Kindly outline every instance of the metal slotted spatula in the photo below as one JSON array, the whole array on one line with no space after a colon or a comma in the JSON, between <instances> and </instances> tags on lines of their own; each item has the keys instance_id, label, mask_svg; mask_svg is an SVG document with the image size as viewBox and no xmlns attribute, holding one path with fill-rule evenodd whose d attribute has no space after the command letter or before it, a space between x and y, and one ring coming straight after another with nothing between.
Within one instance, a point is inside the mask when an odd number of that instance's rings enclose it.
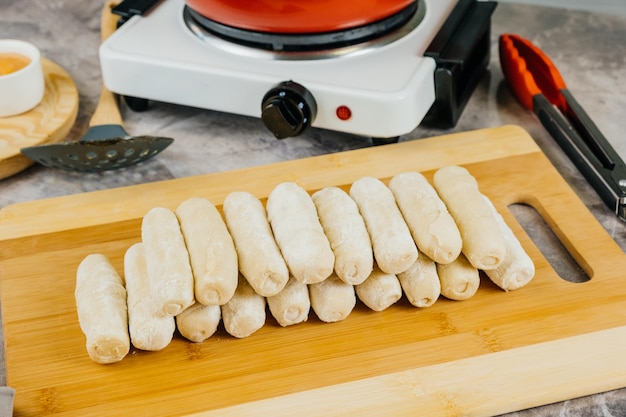
<instances>
[{"instance_id":1,"label":"metal slotted spatula","mask_svg":"<svg viewBox=\"0 0 626 417\"><path fill-rule=\"evenodd\" d=\"M29 158L45 166L67 170L90 172L98 172L126 167L146 160L158 154L173 142L172 138L153 136L130 136L124 129L122 125L123 121L118 106L117 96L109 90L102 84L99 100L89 124L89 129L79 141L56 143L22 148L21 152ZM116 1L109 1L104 7L101 20L102 42L116 30L118 17L111 12L111 8L115 5Z\"/></svg>"}]
</instances>

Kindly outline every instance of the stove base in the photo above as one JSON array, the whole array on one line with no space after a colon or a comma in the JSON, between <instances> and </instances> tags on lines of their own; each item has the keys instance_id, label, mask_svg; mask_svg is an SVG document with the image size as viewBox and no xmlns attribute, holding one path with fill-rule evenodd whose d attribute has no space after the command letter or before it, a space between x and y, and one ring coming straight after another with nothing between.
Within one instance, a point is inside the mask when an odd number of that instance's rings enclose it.
<instances>
[{"instance_id":1,"label":"stove base","mask_svg":"<svg viewBox=\"0 0 626 417\"><path fill-rule=\"evenodd\" d=\"M421 24L405 36L390 43L361 48L342 55L302 56L269 55L221 40L202 41L189 31L182 19L183 0L165 0L145 16L126 16L126 22L99 48L104 83L111 91L126 97L131 108L144 111L148 100L165 102L261 118L263 96L277 83L294 81L306 87L315 99L318 111L310 126L375 138L380 142L394 141L400 136L411 132L422 122L439 127L454 126L489 60L489 20L496 2L426 0L426 15Z\"/></svg>"}]
</instances>

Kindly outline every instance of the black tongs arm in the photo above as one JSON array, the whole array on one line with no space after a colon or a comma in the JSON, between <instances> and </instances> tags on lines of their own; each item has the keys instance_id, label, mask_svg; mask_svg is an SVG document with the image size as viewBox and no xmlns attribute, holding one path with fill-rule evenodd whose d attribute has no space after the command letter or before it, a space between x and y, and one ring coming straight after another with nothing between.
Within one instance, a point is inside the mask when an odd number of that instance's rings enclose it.
<instances>
[{"instance_id":1,"label":"black tongs arm","mask_svg":"<svg viewBox=\"0 0 626 417\"><path fill-rule=\"evenodd\" d=\"M537 95L533 97L533 110L544 126L602 199L616 214L621 220L626 221L626 165L592 120L568 91L562 91L567 101L568 107L566 116L543 95Z\"/></svg>"},{"instance_id":2,"label":"black tongs arm","mask_svg":"<svg viewBox=\"0 0 626 417\"><path fill-rule=\"evenodd\" d=\"M561 92L566 101L567 106L565 113L585 142L593 154L597 157L604 167L610 170L614 169L616 165L615 159L620 159L604 136L588 114L584 110L568 89L563 89Z\"/></svg>"}]
</instances>

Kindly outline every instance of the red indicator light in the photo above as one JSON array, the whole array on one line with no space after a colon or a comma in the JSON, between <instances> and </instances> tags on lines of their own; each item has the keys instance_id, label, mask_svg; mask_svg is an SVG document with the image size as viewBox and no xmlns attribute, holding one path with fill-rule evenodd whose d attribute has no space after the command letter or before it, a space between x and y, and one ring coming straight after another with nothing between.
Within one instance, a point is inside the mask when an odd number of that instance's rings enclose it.
<instances>
[{"instance_id":1,"label":"red indicator light","mask_svg":"<svg viewBox=\"0 0 626 417\"><path fill-rule=\"evenodd\" d=\"M344 105L340 106L336 109L336 114L339 119L343 121L345 121L351 118L352 114L350 108Z\"/></svg>"}]
</instances>

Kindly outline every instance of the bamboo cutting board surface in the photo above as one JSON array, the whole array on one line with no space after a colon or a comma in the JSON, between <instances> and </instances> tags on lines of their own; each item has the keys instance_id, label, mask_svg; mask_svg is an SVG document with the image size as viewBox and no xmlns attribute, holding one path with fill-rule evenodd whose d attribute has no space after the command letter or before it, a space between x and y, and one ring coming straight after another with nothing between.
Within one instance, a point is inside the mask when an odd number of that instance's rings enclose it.
<instances>
[{"instance_id":1,"label":"bamboo cutting board surface","mask_svg":"<svg viewBox=\"0 0 626 417\"><path fill-rule=\"evenodd\" d=\"M18 204L0 210L0 256L1 302L6 348L7 384L16 389L15 416L137 416L291 416L295 415L488 416L626 386L626 361L622 360L626 334L626 264L623 252L588 211L525 131L513 125L238 170ZM98 365L88 358L76 314L73 292L77 264L89 253L105 253L121 273L124 250L140 239L141 216L155 205L173 208L188 197L207 197L219 206L229 191L247 190L264 199L280 181L296 181L311 192L328 185L347 186L364 174L387 180L395 174L416 169L431 178L435 169L448 164L461 164L477 177L482 192L489 196L536 263L536 279L520 290L504 293L484 278L476 295L466 302L441 299L431 308L417 309L404 299L383 312L374 312L359 304L345 321L329 324L320 322L311 311L308 322L283 329L269 316L264 328L246 339L230 338L223 329L203 343L195 344L176 336L166 350L148 353L132 349L128 357L114 365ZM506 207L514 202L533 205L592 279L585 283L571 283L559 277Z\"/></svg>"}]
</instances>

